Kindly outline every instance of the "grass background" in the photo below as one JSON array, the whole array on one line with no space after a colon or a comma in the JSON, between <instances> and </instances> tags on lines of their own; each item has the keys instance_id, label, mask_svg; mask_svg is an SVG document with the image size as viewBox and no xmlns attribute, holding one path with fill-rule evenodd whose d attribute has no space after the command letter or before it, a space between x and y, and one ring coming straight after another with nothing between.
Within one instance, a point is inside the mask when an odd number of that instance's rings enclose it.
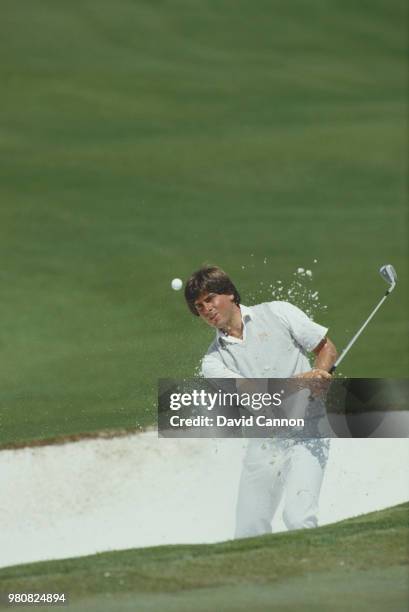
<instances>
[{"instance_id":1,"label":"grass background","mask_svg":"<svg viewBox=\"0 0 409 612\"><path fill-rule=\"evenodd\" d=\"M138 610L182 612L217 610L228 612L251 609L257 611L273 610L288 611L296 610L325 612L329 609L343 612L348 609L365 612L392 610L406 611L409 594L409 544L408 503L320 528L258 537L218 544L171 546L112 552L72 559L38 563L0 569L0 593L4 595L10 592L29 593L65 593L71 611L123 611ZM47 608L35 605L40 611Z\"/></svg>"},{"instance_id":2,"label":"grass background","mask_svg":"<svg viewBox=\"0 0 409 612\"><path fill-rule=\"evenodd\" d=\"M224 266L241 290L244 304L272 298L266 288L280 280L289 283L297 266L314 269L312 284L328 309L318 309L316 319L330 327L332 339L342 348L379 298L385 287L377 272L382 263L393 262L401 279L398 288L341 367L345 376L404 377L408 371L407 316L408 277L406 196L407 180L407 5L403 0L308 0L250 2L242 0L122 0L22 1L3 0L0 38L2 94L0 104L0 238L2 293L0 302L2 375L0 398L0 444L103 429L152 424L155 419L157 377L191 377L213 333L187 313L182 294L170 290L172 277L184 278L206 261Z\"/></svg>"}]
</instances>

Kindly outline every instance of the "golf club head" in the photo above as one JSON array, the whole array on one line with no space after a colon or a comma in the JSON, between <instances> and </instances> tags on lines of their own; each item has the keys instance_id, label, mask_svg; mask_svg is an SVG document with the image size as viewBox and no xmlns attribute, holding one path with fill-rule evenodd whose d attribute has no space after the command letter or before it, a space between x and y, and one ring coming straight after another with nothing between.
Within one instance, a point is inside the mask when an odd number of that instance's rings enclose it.
<instances>
[{"instance_id":1,"label":"golf club head","mask_svg":"<svg viewBox=\"0 0 409 612\"><path fill-rule=\"evenodd\" d=\"M397 275L393 265L389 264L386 264L381 267L379 271L384 280L388 283L389 287L387 293L391 293L395 286L397 281Z\"/></svg>"}]
</instances>

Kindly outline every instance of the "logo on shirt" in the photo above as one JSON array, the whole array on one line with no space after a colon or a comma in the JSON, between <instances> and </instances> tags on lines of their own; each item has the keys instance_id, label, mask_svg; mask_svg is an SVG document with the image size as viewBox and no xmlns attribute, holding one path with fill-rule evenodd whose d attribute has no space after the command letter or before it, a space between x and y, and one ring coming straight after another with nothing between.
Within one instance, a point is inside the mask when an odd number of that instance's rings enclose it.
<instances>
[{"instance_id":1,"label":"logo on shirt","mask_svg":"<svg viewBox=\"0 0 409 612\"><path fill-rule=\"evenodd\" d=\"M265 341L269 338L269 334L266 332L262 332L258 334L258 337L260 341Z\"/></svg>"}]
</instances>

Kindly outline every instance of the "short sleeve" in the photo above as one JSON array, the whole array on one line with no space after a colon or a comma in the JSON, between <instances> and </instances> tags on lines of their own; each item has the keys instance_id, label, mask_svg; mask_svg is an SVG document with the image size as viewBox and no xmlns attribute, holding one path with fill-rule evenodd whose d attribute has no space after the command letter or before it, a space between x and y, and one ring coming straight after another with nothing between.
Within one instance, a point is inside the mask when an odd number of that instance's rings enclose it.
<instances>
[{"instance_id":1,"label":"short sleeve","mask_svg":"<svg viewBox=\"0 0 409 612\"><path fill-rule=\"evenodd\" d=\"M225 366L222 361L213 355L205 355L202 361L201 368L201 373L203 377L208 378L243 378L241 375Z\"/></svg>"},{"instance_id":2,"label":"short sleeve","mask_svg":"<svg viewBox=\"0 0 409 612\"><path fill-rule=\"evenodd\" d=\"M313 321L299 308L287 302L276 301L269 303L271 311L285 324L293 338L307 351L311 352L317 347L327 334L328 328L318 324Z\"/></svg>"}]
</instances>

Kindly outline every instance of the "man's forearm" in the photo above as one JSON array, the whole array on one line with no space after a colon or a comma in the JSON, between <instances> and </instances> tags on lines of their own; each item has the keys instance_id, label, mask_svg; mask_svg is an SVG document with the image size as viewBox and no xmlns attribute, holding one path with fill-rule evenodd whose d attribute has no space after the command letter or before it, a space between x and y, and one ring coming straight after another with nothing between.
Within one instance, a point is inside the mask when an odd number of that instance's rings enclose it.
<instances>
[{"instance_id":1,"label":"man's forearm","mask_svg":"<svg viewBox=\"0 0 409 612\"><path fill-rule=\"evenodd\" d=\"M322 370L329 371L335 362L337 358L337 353L336 348L332 341L326 338L317 348L314 352L316 356L315 359L315 367Z\"/></svg>"}]
</instances>

